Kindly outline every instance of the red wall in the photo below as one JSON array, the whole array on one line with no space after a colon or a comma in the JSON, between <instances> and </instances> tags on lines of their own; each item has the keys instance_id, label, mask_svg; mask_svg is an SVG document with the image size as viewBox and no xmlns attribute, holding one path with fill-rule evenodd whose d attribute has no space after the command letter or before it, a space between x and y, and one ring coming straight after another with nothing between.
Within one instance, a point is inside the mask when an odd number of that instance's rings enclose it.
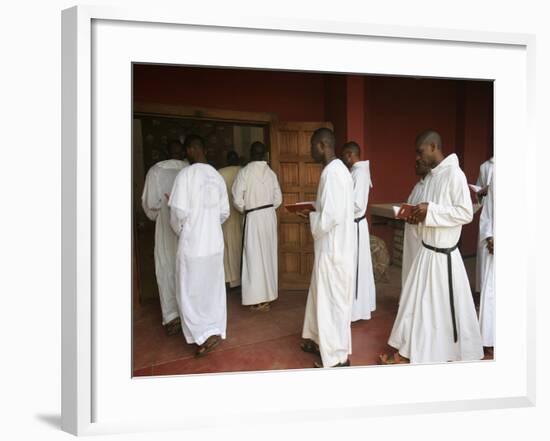
<instances>
[{"instance_id":1,"label":"red wall","mask_svg":"<svg viewBox=\"0 0 550 441\"><path fill-rule=\"evenodd\" d=\"M134 65L134 96L137 101L171 104L183 104L192 106L245 111L269 112L278 114L280 121L323 121L325 117L325 80L323 75L312 73L302 73L252 70L189 68L149 65Z\"/></svg>"}]
</instances>

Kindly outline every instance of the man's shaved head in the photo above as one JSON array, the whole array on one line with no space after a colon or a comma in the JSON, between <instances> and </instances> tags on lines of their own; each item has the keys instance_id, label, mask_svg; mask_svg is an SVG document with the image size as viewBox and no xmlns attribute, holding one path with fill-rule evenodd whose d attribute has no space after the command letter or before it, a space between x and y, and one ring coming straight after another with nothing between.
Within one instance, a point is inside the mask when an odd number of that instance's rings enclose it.
<instances>
[{"instance_id":1,"label":"man's shaved head","mask_svg":"<svg viewBox=\"0 0 550 441\"><path fill-rule=\"evenodd\" d=\"M425 171L436 167L444 158L442 151L442 139L439 133L430 129L422 132L417 136L415 141L416 149L416 171Z\"/></svg>"},{"instance_id":2,"label":"man's shaved head","mask_svg":"<svg viewBox=\"0 0 550 441\"><path fill-rule=\"evenodd\" d=\"M168 151L170 159L183 159L184 155L184 148L182 144L176 139L171 139L168 143Z\"/></svg>"},{"instance_id":3,"label":"man's shaved head","mask_svg":"<svg viewBox=\"0 0 550 441\"><path fill-rule=\"evenodd\" d=\"M327 128L319 128L312 134L310 142L311 146L311 157L317 162L326 164L335 158L335 145L336 143L335 136L332 130Z\"/></svg>"},{"instance_id":4,"label":"man's shaved head","mask_svg":"<svg viewBox=\"0 0 550 441\"><path fill-rule=\"evenodd\" d=\"M322 143L329 147L333 149L335 148L336 141L334 133L331 129L327 128L320 128L315 130L311 138L312 143Z\"/></svg>"},{"instance_id":5,"label":"man's shaved head","mask_svg":"<svg viewBox=\"0 0 550 441\"><path fill-rule=\"evenodd\" d=\"M204 152L205 146L205 144L203 139L201 136L193 134L189 134L191 135L186 136L184 142L184 146L187 150L192 146L202 149Z\"/></svg>"},{"instance_id":6,"label":"man's shaved head","mask_svg":"<svg viewBox=\"0 0 550 441\"><path fill-rule=\"evenodd\" d=\"M237 153L233 150L231 150L227 152L226 156L226 160L227 164L231 166L238 165L239 163L239 157Z\"/></svg>"},{"instance_id":7,"label":"man's shaved head","mask_svg":"<svg viewBox=\"0 0 550 441\"><path fill-rule=\"evenodd\" d=\"M205 144L203 138L197 135L192 134L185 137L184 146L186 149L187 155L191 163L202 162L206 162L206 151Z\"/></svg>"},{"instance_id":8,"label":"man's shaved head","mask_svg":"<svg viewBox=\"0 0 550 441\"><path fill-rule=\"evenodd\" d=\"M354 141L349 141L344 144L342 150L341 156L342 160L347 167L350 168L358 161L360 160L360 146Z\"/></svg>"},{"instance_id":9,"label":"man's shaved head","mask_svg":"<svg viewBox=\"0 0 550 441\"><path fill-rule=\"evenodd\" d=\"M439 133L433 130L429 129L422 132L417 136L416 141L416 146L420 146L424 144L432 144L440 150L442 150L443 145L442 144L442 139Z\"/></svg>"},{"instance_id":10,"label":"man's shaved head","mask_svg":"<svg viewBox=\"0 0 550 441\"><path fill-rule=\"evenodd\" d=\"M349 150L352 153L357 156L360 156L360 146L354 141L349 141L344 144L342 150L343 151Z\"/></svg>"},{"instance_id":11,"label":"man's shaved head","mask_svg":"<svg viewBox=\"0 0 550 441\"><path fill-rule=\"evenodd\" d=\"M250 151L250 157L252 161L260 161L264 159L267 148L266 147L262 142L256 141L251 144Z\"/></svg>"}]
</instances>

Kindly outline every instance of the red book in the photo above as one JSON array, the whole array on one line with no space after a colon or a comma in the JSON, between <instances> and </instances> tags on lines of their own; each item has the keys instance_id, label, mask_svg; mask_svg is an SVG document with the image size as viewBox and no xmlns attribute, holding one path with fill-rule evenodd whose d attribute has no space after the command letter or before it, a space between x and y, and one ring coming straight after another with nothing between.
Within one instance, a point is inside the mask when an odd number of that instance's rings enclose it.
<instances>
[{"instance_id":1,"label":"red book","mask_svg":"<svg viewBox=\"0 0 550 441\"><path fill-rule=\"evenodd\" d=\"M399 207L395 206L393 207L396 219L401 219L406 220L411 214L414 207L414 205L406 204L407 203L403 204Z\"/></svg>"},{"instance_id":2,"label":"red book","mask_svg":"<svg viewBox=\"0 0 550 441\"><path fill-rule=\"evenodd\" d=\"M285 205L285 207L289 212L294 213L301 212L299 211L306 210L315 211L315 203L313 202L297 202L299 203Z\"/></svg>"}]
</instances>

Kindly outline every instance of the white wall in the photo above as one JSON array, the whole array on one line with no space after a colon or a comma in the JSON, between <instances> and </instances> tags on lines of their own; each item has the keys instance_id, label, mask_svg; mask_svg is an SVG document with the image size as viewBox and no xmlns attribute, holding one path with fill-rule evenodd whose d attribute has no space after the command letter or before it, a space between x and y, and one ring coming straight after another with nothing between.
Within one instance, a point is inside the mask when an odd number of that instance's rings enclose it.
<instances>
[{"instance_id":1,"label":"white wall","mask_svg":"<svg viewBox=\"0 0 550 441\"><path fill-rule=\"evenodd\" d=\"M71 6L72 2L57 0L29 0L2 5L0 92L0 118L2 130L2 159L0 163L1 214L0 237L0 324L1 328L0 369L0 431L3 439L69 439L69 435L59 432L60 386L60 76L60 9ZM373 23L537 33L537 135L541 146L539 158L533 168L538 174L541 203L548 201L549 173L545 170L548 157L547 137L550 67L550 29L543 1L510 2L514 7L501 7L497 0L419 1L397 0L386 2L364 0L355 4L351 0L303 2L280 0L269 2L247 2L234 0L213 5L190 2L184 6L189 13L215 10L220 14L272 15L293 18L362 21ZM240 432L240 439L368 439L412 435L409 439L441 440L472 439L535 439L536 433L547 430L547 418L550 413L548 378L549 360L547 345L539 344L538 365L539 404L537 408L409 417L389 420L384 418L276 427L251 427L226 431L207 431L200 439L235 439ZM548 264L548 239L541 226L549 218L539 213L540 257L538 264L538 336L549 335L549 320L543 320L543 313L549 310L548 287L542 283ZM112 439L198 439L198 435L168 433L160 435L124 435ZM150 1L111 1L116 5L128 6L139 3L149 7ZM171 2L156 0L155 7ZM360 389L368 394L368 385L360 385ZM300 433L289 438L289 430ZM88 4L106 3L88 0Z\"/></svg>"}]
</instances>

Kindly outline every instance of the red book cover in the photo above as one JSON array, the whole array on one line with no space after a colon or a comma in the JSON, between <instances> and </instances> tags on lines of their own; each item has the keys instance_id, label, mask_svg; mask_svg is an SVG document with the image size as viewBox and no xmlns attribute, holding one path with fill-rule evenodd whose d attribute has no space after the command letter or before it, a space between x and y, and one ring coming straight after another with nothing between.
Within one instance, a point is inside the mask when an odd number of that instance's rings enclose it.
<instances>
[{"instance_id":1,"label":"red book cover","mask_svg":"<svg viewBox=\"0 0 550 441\"><path fill-rule=\"evenodd\" d=\"M289 212L294 213L299 212L303 210L306 210L315 211L315 203L313 202L297 202L299 203L285 205L285 207Z\"/></svg>"},{"instance_id":2,"label":"red book cover","mask_svg":"<svg viewBox=\"0 0 550 441\"><path fill-rule=\"evenodd\" d=\"M414 207L413 205L407 204L403 204L399 207L394 207L394 210L396 219L401 219L406 220L411 214Z\"/></svg>"}]
</instances>

